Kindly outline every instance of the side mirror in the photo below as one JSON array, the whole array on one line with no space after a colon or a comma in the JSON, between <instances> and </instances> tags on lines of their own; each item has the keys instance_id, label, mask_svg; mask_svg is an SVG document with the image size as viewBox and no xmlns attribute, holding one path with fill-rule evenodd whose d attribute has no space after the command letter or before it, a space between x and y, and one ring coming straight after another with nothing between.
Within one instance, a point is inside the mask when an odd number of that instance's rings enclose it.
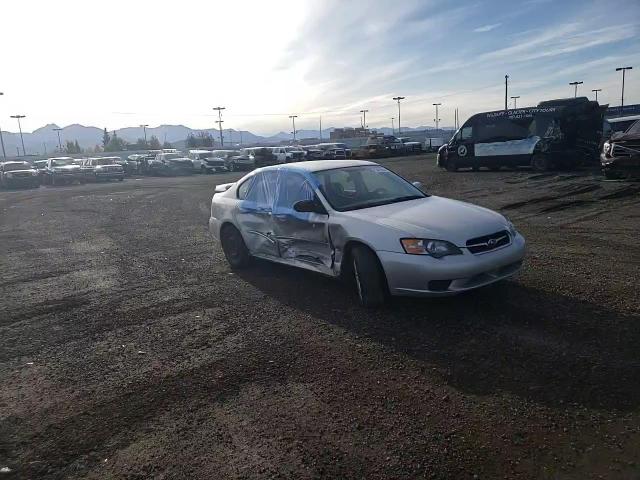
<instances>
[{"instance_id":1,"label":"side mirror","mask_svg":"<svg viewBox=\"0 0 640 480\"><path fill-rule=\"evenodd\" d=\"M413 183L412 181L412 185L417 188L421 190L422 190L423 186L422 182L418 181L414 181Z\"/></svg>"},{"instance_id":2,"label":"side mirror","mask_svg":"<svg viewBox=\"0 0 640 480\"><path fill-rule=\"evenodd\" d=\"M315 200L302 200L297 202L293 205L293 209L297 212L302 213L308 213L327 214L327 213L324 207L319 201Z\"/></svg>"}]
</instances>

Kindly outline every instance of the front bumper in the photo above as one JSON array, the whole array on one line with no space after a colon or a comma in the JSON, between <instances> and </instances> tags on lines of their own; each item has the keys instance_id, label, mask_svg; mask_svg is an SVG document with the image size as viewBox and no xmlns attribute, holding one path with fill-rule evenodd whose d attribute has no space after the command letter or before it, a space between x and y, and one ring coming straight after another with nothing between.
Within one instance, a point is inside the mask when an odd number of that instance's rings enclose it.
<instances>
[{"instance_id":1,"label":"front bumper","mask_svg":"<svg viewBox=\"0 0 640 480\"><path fill-rule=\"evenodd\" d=\"M217 240L219 240L220 236L220 231L221 223L217 218L211 217L209 219L209 231L212 236Z\"/></svg>"},{"instance_id":2,"label":"front bumper","mask_svg":"<svg viewBox=\"0 0 640 480\"><path fill-rule=\"evenodd\" d=\"M6 177L3 181L4 185L9 188L14 187L28 187L32 186L34 187L40 185L40 178L37 176L30 175L32 176L16 177Z\"/></svg>"},{"instance_id":3,"label":"front bumper","mask_svg":"<svg viewBox=\"0 0 640 480\"><path fill-rule=\"evenodd\" d=\"M222 164L216 165L212 165L205 163L202 164L205 169L210 172L224 172L228 171L228 169L226 165Z\"/></svg>"},{"instance_id":4,"label":"front bumper","mask_svg":"<svg viewBox=\"0 0 640 480\"><path fill-rule=\"evenodd\" d=\"M385 273L390 293L399 296L447 296L481 287L509 277L517 273L521 268L525 253L525 239L518 233L509 245L499 249L481 254L475 255L465 250L463 255L454 255L438 259L428 256L411 255L402 253L379 251L377 253Z\"/></svg>"},{"instance_id":5,"label":"front bumper","mask_svg":"<svg viewBox=\"0 0 640 480\"><path fill-rule=\"evenodd\" d=\"M117 179L124 178L125 174L124 170L119 172L95 172L95 177L98 179Z\"/></svg>"}]
</instances>

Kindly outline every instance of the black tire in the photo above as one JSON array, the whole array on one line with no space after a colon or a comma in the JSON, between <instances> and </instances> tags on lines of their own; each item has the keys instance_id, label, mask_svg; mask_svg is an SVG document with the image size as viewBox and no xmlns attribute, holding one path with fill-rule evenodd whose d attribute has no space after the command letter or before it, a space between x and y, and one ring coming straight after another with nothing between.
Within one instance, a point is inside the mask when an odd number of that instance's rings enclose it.
<instances>
[{"instance_id":1,"label":"black tire","mask_svg":"<svg viewBox=\"0 0 640 480\"><path fill-rule=\"evenodd\" d=\"M455 160L451 159L447 159L445 166L445 169L449 172L456 172L458 169Z\"/></svg>"},{"instance_id":2,"label":"black tire","mask_svg":"<svg viewBox=\"0 0 640 480\"><path fill-rule=\"evenodd\" d=\"M619 179L620 177L620 175L616 172L613 171L609 169L604 169L603 171L605 179L612 180Z\"/></svg>"},{"instance_id":3,"label":"black tire","mask_svg":"<svg viewBox=\"0 0 640 480\"><path fill-rule=\"evenodd\" d=\"M490 169L488 170L495 172L500 170L501 168L501 166L492 166L488 168Z\"/></svg>"},{"instance_id":4,"label":"black tire","mask_svg":"<svg viewBox=\"0 0 640 480\"><path fill-rule=\"evenodd\" d=\"M474 172L478 172L480 169L481 168L477 165L473 165L475 166L472 166L472 171Z\"/></svg>"},{"instance_id":5,"label":"black tire","mask_svg":"<svg viewBox=\"0 0 640 480\"><path fill-rule=\"evenodd\" d=\"M56 180L54 175L53 174L50 178L50 184L51 186L55 186L56 184Z\"/></svg>"},{"instance_id":6,"label":"black tire","mask_svg":"<svg viewBox=\"0 0 640 480\"><path fill-rule=\"evenodd\" d=\"M531 166L534 171L539 172L545 172L549 170L551 166L549 159L546 155L538 153L532 156L531 162Z\"/></svg>"},{"instance_id":7,"label":"black tire","mask_svg":"<svg viewBox=\"0 0 640 480\"><path fill-rule=\"evenodd\" d=\"M230 162L228 168L230 172L235 172L237 170L236 166L234 162Z\"/></svg>"},{"instance_id":8,"label":"black tire","mask_svg":"<svg viewBox=\"0 0 640 480\"><path fill-rule=\"evenodd\" d=\"M200 169L200 173L202 174L206 174L207 172L207 171L204 165L201 165Z\"/></svg>"},{"instance_id":9,"label":"black tire","mask_svg":"<svg viewBox=\"0 0 640 480\"><path fill-rule=\"evenodd\" d=\"M221 230L221 242L223 251L228 262L233 269L239 269L246 268L250 263L251 257L248 249L239 231L235 227L228 225Z\"/></svg>"},{"instance_id":10,"label":"black tire","mask_svg":"<svg viewBox=\"0 0 640 480\"><path fill-rule=\"evenodd\" d=\"M355 246L351 253L351 266L353 278L358 296L361 305L368 308L377 307L383 304L386 300L385 277L377 257L374 252L364 246Z\"/></svg>"},{"instance_id":11,"label":"black tire","mask_svg":"<svg viewBox=\"0 0 640 480\"><path fill-rule=\"evenodd\" d=\"M125 179L123 177L119 177L118 180L119 181L121 182Z\"/></svg>"}]
</instances>

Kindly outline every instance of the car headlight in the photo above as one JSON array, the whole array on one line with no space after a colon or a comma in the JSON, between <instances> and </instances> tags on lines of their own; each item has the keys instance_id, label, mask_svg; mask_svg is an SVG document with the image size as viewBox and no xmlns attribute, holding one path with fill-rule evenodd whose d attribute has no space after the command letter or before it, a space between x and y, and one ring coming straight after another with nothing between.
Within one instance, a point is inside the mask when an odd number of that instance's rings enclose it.
<instances>
[{"instance_id":1,"label":"car headlight","mask_svg":"<svg viewBox=\"0 0 640 480\"><path fill-rule=\"evenodd\" d=\"M605 154L609 154L611 150L611 144L609 142L605 142L603 146L603 150Z\"/></svg>"},{"instance_id":2,"label":"car headlight","mask_svg":"<svg viewBox=\"0 0 640 480\"><path fill-rule=\"evenodd\" d=\"M38 176L38 171L35 171L35 170L31 172L31 175L34 176Z\"/></svg>"},{"instance_id":3,"label":"car headlight","mask_svg":"<svg viewBox=\"0 0 640 480\"><path fill-rule=\"evenodd\" d=\"M505 219L507 224L507 228L512 238L514 238L517 234L518 233L516 228L512 221L505 215L503 215L504 219Z\"/></svg>"},{"instance_id":4,"label":"car headlight","mask_svg":"<svg viewBox=\"0 0 640 480\"><path fill-rule=\"evenodd\" d=\"M438 259L449 255L459 255L463 253L458 247L448 241L428 239L405 238L407 239L401 239L401 243L406 253L414 255L428 255Z\"/></svg>"}]
</instances>

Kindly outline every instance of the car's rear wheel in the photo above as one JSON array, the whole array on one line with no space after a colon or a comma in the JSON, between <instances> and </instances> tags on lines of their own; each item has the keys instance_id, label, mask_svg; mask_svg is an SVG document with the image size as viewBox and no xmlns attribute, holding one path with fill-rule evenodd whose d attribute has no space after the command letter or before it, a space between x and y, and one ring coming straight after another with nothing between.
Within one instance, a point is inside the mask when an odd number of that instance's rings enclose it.
<instances>
[{"instance_id":1,"label":"car's rear wheel","mask_svg":"<svg viewBox=\"0 0 640 480\"><path fill-rule=\"evenodd\" d=\"M381 266L375 253L365 246L355 246L351 252L352 266L351 264L353 278L359 299L361 305L367 307L376 307L382 305L386 299L385 278Z\"/></svg>"},{"instance_id":2,"label":"car's rear wheel","mask_svg":"<svg viewBox=\"0 0 640 480\"><path fill-rule=\"evenodd\" d=\"M228 262L233 269L239 269L247 267L249 265L251 258L249 251L239 231L235 227L228 225L221 230L221 242L224 254Z\"/></svg>"},{"instance_id":3,"label":"car's rear wheel","mask_svg":"<svg viewBox=\"0 0 640 480\"><path fill-rule=\"evenodd\" d=\"M533 155L531 162L531 166L534 171L540 172L544 172L550 170L550 162L547 156L543 154L538 153Z\"/></svg>"}]
</instances>

